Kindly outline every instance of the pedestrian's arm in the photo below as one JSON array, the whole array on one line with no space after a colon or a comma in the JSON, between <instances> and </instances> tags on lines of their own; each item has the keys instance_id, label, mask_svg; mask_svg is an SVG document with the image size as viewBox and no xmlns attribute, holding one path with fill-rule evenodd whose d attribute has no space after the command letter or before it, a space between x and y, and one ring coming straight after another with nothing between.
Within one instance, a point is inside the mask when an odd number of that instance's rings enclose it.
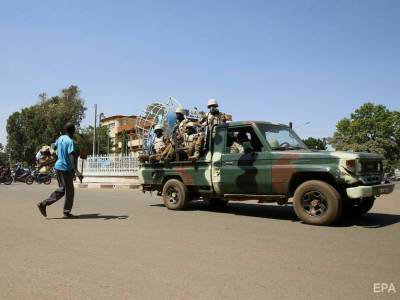
<instances>
[{"instance_id":1,"label":"pedestrian's arm","mask_svg":"<svg viewBox=\"0 0 400 300\"><path fill-rule=\"evenodd\" d=\"M74 152L70 154L69 155L70 161L74 171L76 175L76 176L80 177L82 175L79 171L77 167L77 160Z\"/></svg>"},{"instance_id":2,"label":"pedestrian's arm","mask_svg":"<svg viewBox=\"0 0 400 300\"><path fill-rule=\"evenodd\" d=\"M71 165L77 177L82 177L82 175L77 168L77 157L74 142L71 142L68 147L68 152Z\"/></svg>"}]
</instances>

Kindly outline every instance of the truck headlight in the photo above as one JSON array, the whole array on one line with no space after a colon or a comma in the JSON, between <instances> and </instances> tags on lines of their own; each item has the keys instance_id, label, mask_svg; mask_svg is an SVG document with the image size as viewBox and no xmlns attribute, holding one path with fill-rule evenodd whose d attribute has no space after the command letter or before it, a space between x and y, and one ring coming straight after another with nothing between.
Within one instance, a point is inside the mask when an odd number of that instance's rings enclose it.
<instances>
[{"instance_id":1,"label":"truck headlight","mask_svg":"<svg viewBox=\"0 0 400 300\"><path fill-rule=\"evenodd\" d=\"M361 164L358 159L354 159L350 160L346 160L346 169L352 173L356 174L360 174L362 170L361 169Z\"/></svg>"}]
</instances>

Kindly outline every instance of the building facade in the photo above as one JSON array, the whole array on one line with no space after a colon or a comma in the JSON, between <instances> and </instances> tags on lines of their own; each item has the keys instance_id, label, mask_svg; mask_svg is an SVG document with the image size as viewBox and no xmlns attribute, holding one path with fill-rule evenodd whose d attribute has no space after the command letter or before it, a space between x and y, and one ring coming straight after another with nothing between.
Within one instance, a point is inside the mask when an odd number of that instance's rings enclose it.
<instances>
[{"instance_id":1,"label":"building facade","mask_svg":"<svg viewBox=\"0 0 400 300\"><path fill-rule=\"evenodd\" d=\"M100 126L106 126L108 129L108 133L110 144L110 149L111 153L122 154L127 154L135 156L137 155L141 149L141 139L137 136L136 132L136 128L137 116L133 115L128 116L122 115L115 115L113 116L107 117L100 120Z\"/></svg>"}]
</instances>

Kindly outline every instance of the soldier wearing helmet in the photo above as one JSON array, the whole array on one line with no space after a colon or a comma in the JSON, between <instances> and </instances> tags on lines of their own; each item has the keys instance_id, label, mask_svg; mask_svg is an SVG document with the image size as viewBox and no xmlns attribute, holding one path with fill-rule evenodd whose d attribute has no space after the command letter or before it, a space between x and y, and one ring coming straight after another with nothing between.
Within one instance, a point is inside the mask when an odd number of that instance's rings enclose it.
<instances>
[{"instance_id":1,"label":"soldier wearing helmet","mask_svg":"<svg viewBox=\"0 0 400 300\"><path fill-rule=\"evenodd\" d=\"M199 139L201 139L203 135L202 133L198 131L197 125L193 122L188 122L186 125L186 134L184 140L184 150L186 154L189 159L193 159L193 157L196 152L196 150L198 150L197 146Z\"/></svg>"},{"instance_id":2,"label":"soldier wearing helmet","mask_svg":"<svg viewBox=\"0 0 400 300\"><path fill-rule=\"evenodd\" d=\"M203 127L206 126L210 128L212 128L212 126L221 124L226 123L226 118L225 114L221 113L218 108L218 103L216 99L212 98L210 99L209 99L207 107L208 107L209 111L207 115L202 118L199 122Z\"/></svg>"},{"instance_id":3,"label":"soldier wearing helmet","mask_svg":"<svg viewBox=\"0 0 400 300\"><path fill-rule=\"evenodd\" d=\"M194 155L189 159L196 160L199 158L203 151L208 149L209 137L213 126L221 124L226 123L227 120L225 114L221 113L218 108L218 103L216 99L212 98L208 100L208 106L209 112L200 119L199 123L205 133L197 140L196 145L196 149Z\"/></svg>"},{"instance_id":4,"label":"soldier wearing helmet","mask_svg":"<svg viewBox=\"0 0 400 300\"><path fill-rule=\"evenodd\" d=\"M157 162L166 159L168 152L168 148L170 144L170 142L169 138L165 135L164 134L164 130L162 126L158 124L154 127L154 132L156 136L153 143L151 150L152 155L140 155L139 160L143 163L147 161L153 162Z\"/></svg>"},{"instance_id":5,"label":"soldier wearing helmet","mask_svg":"<svg viewBox=\"0 0 400 300\"><path fill-rule=\"evenodd\" d=\"M166 156L166 160L172 160L175 154L175 159L179 161L180 160L180 155L178 154L182 153L182 150L185 136L186 132L186 125L189 121L185 118L186 111L183 107L179 107L175 110L176 116L176 121L172 134L171 144L167 147L166 152L167 152Z\"/></svg>"}]
</instances>

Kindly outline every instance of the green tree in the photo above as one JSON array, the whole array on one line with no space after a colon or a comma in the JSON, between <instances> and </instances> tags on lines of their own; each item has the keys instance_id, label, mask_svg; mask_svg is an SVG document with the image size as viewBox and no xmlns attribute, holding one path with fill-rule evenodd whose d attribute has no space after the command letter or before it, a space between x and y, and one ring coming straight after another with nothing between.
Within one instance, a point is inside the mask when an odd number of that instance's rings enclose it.
<instances>
[{"instance_id":1,"label":"green tree","mask_svg":"<svg viewBox=\"0 0 400 300\"><path fill-rule=\"evenodd\" d=\"M310 149L321 150L326 150L327 148L327 143L325 138L322 139L318 138L309 137L309 138L303 140L303 141Z\"/></svg>"},{"instance_id":2,"label":"green tree","mask_svg":"<svg viewBox=\"0 0 400 300\"><path fill-rule=\"evenodd\" d=\"M349 150L365 152L372 152L380 154L384 157L384 164L386 171L390 166L398 164L400 157L400 112L396 111L390 111L383 105L376 105L372 103L365 103L351 114L349 118L341 119L336 126L336 131L330 143L337 150Z\"/></svg>"},{"instance_id":3,"label":"green tree","mask_svg":"<svg viewBox=\"0 0 400 300\"><path fill-rule=\"evenodd\" d=\"M116 152L118 153L122 153L123 155L127 155L128 153L128 145L129 137L128 133L124 130L123 129L121 133L120 131L117 135L117 141L121 143L121 147L116 147Z\"/></svg>"},{"instance_id":4,"label":"green tree","mask_svg":"<svg viewBox=\"0 0 400 300\"><path fill-rule=\"evenodd\" d=\"M7 165L9 164L9 160L8 155L6 152L6 150L4 146L0 143L0 165Z\"/></svg>"},{"instance_id":5,"label":"green tree","mask_svg":"<svg viewBox=\"0 0 400 300\"><path fill-rule=\"evenodd\" d=\"M101 126L96 129L96 154L106 154L111 152L112 145L110 139L107 143L107 139L109 139L108 130L108 126ZM79 148L84 149L87 154L92 154L93 144L93 126L87 126L89 127L82 128L76 136L76 140Z\"/></svg>"},{"instance_id":6,"label":"green tree","mask_svg":"<svg viewBox=\"0 0 400 300\"><path fill-rule=\"evenodd\" d=\"M78 128L85 115L84 113L86 109L84 105L84 101L80 96L80 89L76 86L72 85L62 90L59 95L50 98L44 93L40 94L38 103L32 106L21 109L21 111L13 113L7 120L7 143L12 161L16 161L25 162L29 164L33 163L36 150L40 145L53 143L63 130L64 125L68 122L74 123Z\"/></svg>"}]
</instances>

